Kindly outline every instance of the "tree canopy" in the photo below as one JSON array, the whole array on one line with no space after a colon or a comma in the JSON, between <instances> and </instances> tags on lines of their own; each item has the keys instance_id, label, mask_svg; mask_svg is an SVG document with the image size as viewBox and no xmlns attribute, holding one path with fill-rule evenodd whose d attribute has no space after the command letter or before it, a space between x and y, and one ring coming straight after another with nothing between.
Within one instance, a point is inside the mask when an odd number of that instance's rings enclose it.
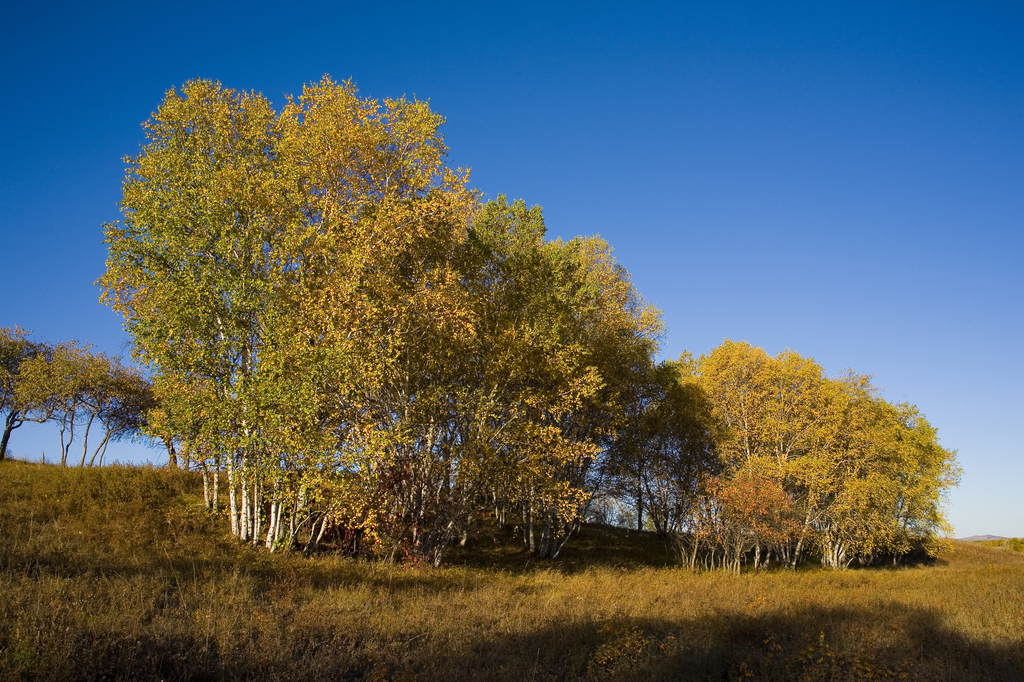
<instances>
[{"instance_id":1,"label":"tree canopy","mask_svg":"<svg viewBox=\"0 0 1024 682\"><path fill-rule=\"evenodd\" d=\"M151 384L139 371L121 364L120 360L92 350L74 341L52 345L31 340L26 331L19 328L2 328L0 335L0 406L4 414L4 430L0 446L0 460L5 458L12 432L26 422L56 423L60 436L60 462L66 465L77 434L81 447L80 465L102 463L109 442L140 435L148 411L154 407ZM103 435L92 450L89 446L89 437L98 427Z\"/></svg>"},{"instance_id":2,"label":"tree canopy","mask_svg":"<svg viewBox=\"0 0 1024 682\"><path fill-rule=\"evenodd\" d=\"M276 111L266 98L198 79L170 92L145 127L147 143L126 165L121 220L104 226L109 255L101 299L124 316L135 359L152 371L154 397L142 428L166 445L171 458L203 470L209 506L217 508L219 471L226 471L232 532L244 541L311 550L329 533L349 551L441 563L446 547L462 541L485 509L502 525L517 527L526 550L554 558L601 494L629 502L637 525L675 538L685 561L735 569L753 553L755 565L773 558L795 565L811 545L831 567L908 550L945 530L941 496L958 478L953 454L939 447L934 430L912 406L887 404L862 376L827 378L818 364L789 350L773 358L748 344L727 342L702 358L656 363L661 315L640 296L606 242L595 236L548 241L541 209L501 197L485 203L468 185L468 172L447 167L440 117L420 100L363 100L353 85L322 78Z\"/></svg>"},{"instance_id":3,"label":"tree canopy","mask_svg":"<svg viewBox=\"0 0 1024 682\"><path fill-rule=\"evenodd\" d=\"M772 557L795 566L811 546L824 565L842 569L855 560L868 563L928 548L951 530L942 510L945 492L960 480L954 453L939 446L935 430L912 404L890 404L878 395L868 377L852 374L829 379L819 364L788 349L774 357L749 344L727 341L695 362L666 363L671 390L693 387L688 416L670 428L661 424L662 415L679 409L677 399L664 389L646 405L630 432L626 460L636 481L637 508L647 509L655 528L676 538L684 560L737 569L750 554L755 565ZM666 449L665 442L684 423L696 450ZM689 368L691 375L680 374L679 367Z\"/></svg>"}]
</instances>

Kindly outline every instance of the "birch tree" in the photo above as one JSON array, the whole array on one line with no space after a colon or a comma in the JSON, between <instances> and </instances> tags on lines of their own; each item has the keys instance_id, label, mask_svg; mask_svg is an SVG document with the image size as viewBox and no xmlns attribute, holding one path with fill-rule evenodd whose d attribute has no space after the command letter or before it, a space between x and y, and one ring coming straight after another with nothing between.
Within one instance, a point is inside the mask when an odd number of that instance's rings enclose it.
<instances>
[{"instance_id":1,"label":"birch tree","mask_svg":"<svg viewBox=\"0 0 1024 682\"><path fill-rule=\"evenodd\" d=\"M631 500L635 510L638 531L651 526L658 534L676 537L696 527L706 478L720 474L722 464L717 448L724 435L722 427L712 412L712 406L697 381L696 364L689 354L684 353L677 361L666 361L651 369L625 428L610 446L604 465L611 485L620 496Z\"/></svg>"},{"instance_id":2,"label":"birch tree","mask_svg":"<svg viewBox=\"0 0 1024 682\"><path fill-rule=\"evenodd\" d=\"M473 237L488 256L482 265L472 299L480 304L483 333L478 336L481 346L475 356L487 367L500 403L506 409L494 423L501 429L499 465L491 469L496 496L521 508L524 545L541 556L556 557L565 541L580 525L583 509L593 493L592 482L599 453L605 449L628 418L627 403L636 396L633 388L651 362L661 328L659 314L638 295L625 270L615 262L608 244L597 238L579 238L568 242L543 240L545 229L539 207L528 209L523 201L509 204L503 197L487 205L474 226Z\"/></svg>"},{"instance_id":3,"label":"birch tree","mask_svg":"<svg viewBox=\"0 0 1024 682\"><path fill-rule=\"evenodd\" d=\"M378 455L403 436L400 429L381 428L377 387L389 385L400 346L416 337L406 314L410 296L435 313L429 323L453 319L444 291L449 278L437 264L464 231L474 197L464 187L466 178L443 167L445 149L436 131L442 120L420 102L361 100L353 87L326 79L308 87L278 115L262 95L233 92L209 81L193 81L170 93L145 128L149 142L137 157L129 159L120 222L107 225L108 271L101 279L104 301L123 314L138 359L153 368L162 391L182 397L165 416L165 438L184 438L192 453L204 452L227 470L230 518L235 535L254 542L267 513L265 490L285 480L268 470L287 465L300 474L290 499L306 501L304 472L342 469L366 474L380 464ZM198 412L204 414L202 429L189 428Z\"/></svg>"},{"instance_id":4,"label":"birch tree","mask_svg":"<svg viewBox=\"0 0 1024 682\"><path fill-rule=\"evenodd\" d=\"M842 569L855 560L871 562L875 556L904 554L916 544L932 545L948 528L942 508L943 495L959 478L954 452L939 447L934 430L911 405L891 405L878 396L868 377L850 373L837 379L828 378L818 363L787 350L774 358L748 344L727 341L699 361L700 382L728 433L718 442L727 480L762 480L766 491L780 488L788 495L799 523L792 535L774 533L766 548L791 565L798 564L809 547L817 549L825 566ZM781 496L766 493L765 498L789 505ZM763 548L757 540L755 556L760 558Z\"/></svg>"}]
</instances>

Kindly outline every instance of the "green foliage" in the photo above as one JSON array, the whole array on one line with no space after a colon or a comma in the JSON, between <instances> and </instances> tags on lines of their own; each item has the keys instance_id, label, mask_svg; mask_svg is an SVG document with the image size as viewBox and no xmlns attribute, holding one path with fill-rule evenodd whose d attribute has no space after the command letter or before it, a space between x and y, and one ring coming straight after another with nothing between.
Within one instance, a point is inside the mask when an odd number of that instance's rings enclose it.
<instances>
[{"instance_id":1,"label":"green foliage","mask_svg":"<svg viewBox=\"0 0 1024 682\"><path fill-rule=\"evenodd\" d=\"M43 350L41 346L31 341L28 337L29 332L17 327L13 328L0 328L0 413L3 417L3 432L0 438L0 461L5 460L11 433L22 425L26 419L26 408L18 398L17 387L23 364L34 357Z\"/></svg>"},{"instance_id":2,"label":"green foliage","mask_svg":"<svg viewBox=\"0 0 1024 682\"><path fill-rule=\"evenodd\" d=\"M207 471L227 468L233 534L274 549L283 541L281 515L308 518L307 525L290 525L286 545L314 546L329 526L364 534L364 547L391 561L405 553L438 564L450 543L464 533L478 500L488 495L501 507L518 506L542 528L537 553L552 557L579 520L594 455L621 424L634 369L649 362L660 327L657 312L642 301L605 242L596 238L546 243L540 210L499 200L481 208L464 172L445 167L439 117L422 102L361 100L352 85L323 78L276 114L265 97L223 89L218 82L193 81L170 93L146 127L149 142L127 167L120 222L107 225L108 271L100 280L104 301L124 315L138 358L153 370L160 403L149 422L149 434L185 451Z\"/></svg>"},{"instance_id":3,"label":"green foliage","mask_svg":"<svg viewBox=\"0 0 1024 682\"><path fill-rule=\"evenodd\" d=\"M610 448L606 469L620 496L630 498L640 514L646 513L661 534L674 538L684 564L738 570L748 560L757 568L765 561L797 566L808 551L816 553L825 565L835 568L899 558L920 549L934 553L950 530L942 508L945 492L960 480L954 453L939 447L935 430L912 405L889 403L879 397L867 378L851 374L833 380L814 361L788 350L773 358L749 344L727 341L695 362L687 356L650 371L640 391L631 425Z\"/></svg>"}]
</instances>

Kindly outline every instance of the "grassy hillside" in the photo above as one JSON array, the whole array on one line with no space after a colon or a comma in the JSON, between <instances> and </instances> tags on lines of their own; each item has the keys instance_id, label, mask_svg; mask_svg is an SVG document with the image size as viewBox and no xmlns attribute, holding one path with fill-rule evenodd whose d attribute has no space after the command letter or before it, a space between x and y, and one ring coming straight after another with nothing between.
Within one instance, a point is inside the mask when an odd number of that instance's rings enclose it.
<instances>
[{"instance_id":1,"label":"grassy hillside","mask_svg":"<svg viewBox=\"0 0 1024 682\"><path fill-rule=\"evenodd\" d=\"M608 529L587 527L560 561L534 563L494 529L480 533L441 570L373 564L329 555L310 558L267 554L230 541L223 518L211 518L199 507L200 489L189 474L137 468L71 469L6 461L0 467L0 679L81 680L107 679L468 680L680 679L685 680L1024 680L1024 555L966 542L933 564L900 569L784 571L742 575L694 574L669 566L665 548L654 538Z\"/></svg>"},{"instance_id":2,"label":"grassy hillside","mask_svg":"<svg viewBox=\"0 0 1024 682\"><path fill-rule=\"evenodd\" d=\"M1017 552L1024 552L1024 538L999 538L1001 539L978 541L976 544L992 547L998 547Z\"/></svg>"}]
</instances>

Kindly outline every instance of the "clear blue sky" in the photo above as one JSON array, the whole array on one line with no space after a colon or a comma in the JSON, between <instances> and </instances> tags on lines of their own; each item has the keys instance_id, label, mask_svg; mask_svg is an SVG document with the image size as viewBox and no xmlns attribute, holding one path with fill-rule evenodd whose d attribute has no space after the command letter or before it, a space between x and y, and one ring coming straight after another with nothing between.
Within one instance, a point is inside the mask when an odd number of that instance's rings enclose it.
<instances>
[{"instance_id":1,"label":"clear blue sky","mask_svg":"<svg viewBox=\"0 0 1024 682\"><path fill-rule=\"evenodd\" d=\"M543 206L551 237L599 233L611 243L642 293L665 313L664 356L706 352L726 338L746 340L773 353L788 347L818 359L831 374L848 367L873 375L889 400L913 402L938 427L943 446L958 449L965 476L949 507L957 534L1024 535L1024 364L1021 359L1024 236L1024 6L1019 3L727 3L623 5L578 4L274 3L14 3L0 21L0 119L6 137L0 149L0 326L22 325L46 341L79 338L109 353L125 352L126 338L115 315L98 304L94 281L105 269L100 224L117 218L123 156L138 152L142 123L159 104L165 90L197 77L217 79L230 88L261 91L277 104L324 74L355 81L369 97L418 96L443 115L453 164L472 167L472 182L491 198L501 193ZM11 440L14 453L33 458L58 451L56 430L25 427ZM157 451L121 449L120 458L160 458Z\"/></svg>"}]
</instances>

